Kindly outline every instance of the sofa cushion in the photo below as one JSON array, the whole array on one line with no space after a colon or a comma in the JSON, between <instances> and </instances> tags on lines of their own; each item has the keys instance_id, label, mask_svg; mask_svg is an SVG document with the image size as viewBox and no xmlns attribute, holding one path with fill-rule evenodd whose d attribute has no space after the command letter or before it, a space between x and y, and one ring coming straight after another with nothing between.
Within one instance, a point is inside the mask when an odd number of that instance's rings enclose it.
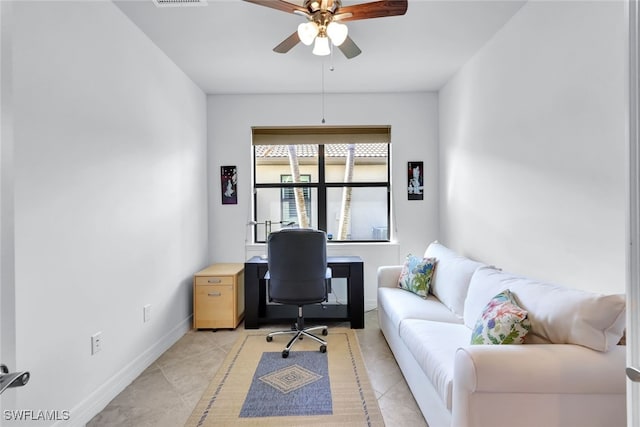
<instances>
[{"instance_id":1,"label":"sofa cushion","mask_svg":"<svg viewBox=\"0 0 640 427\"><path fill-rule=\"evenodd\" d=\"M424 298L428 296L436 263L435 258L420 258L410 254L406 258L402 268L398 282L399 287Z\"/></svg>"},{"instance_id":2,"label":"sofa cushion","mask_svg":"<svg viewBox=\"0 0 640 427\"><path fill-rule=\"evenodd\" d=\"M618 343L623 334L625 323L625 298L621 295L602 295L542 282L518 276L488 267L482 267L475 272L471 280L465 305L464 323L469 327L474 327L484 307L493 296L506 289L510 289L523 309L527 310L532 329L524 342L531 343L577 344L600 351L607 351Z\"/></svg>"},{"instance_id":3,"label":"sofa cushion","mask_svg":"<svg viewBox=\"0 0 640 427\"><path fill-rule=\"evenodd\" d=\"M462 320L458 318L439 301L438 299L431 295L424 299L398 288L385 288L378 288L378 307L388 315L394 326L398 327L402 320L410 318L432 320L451 323L462 323Z\"/></svg>"},{"instance_id":4,"label":"sofa cushion","mask_svg":"<svg viewBox=\"0 0 640 427\"><path fill-rule=\"evenodd\" d=\"M471 344L522 344L531 327L528 317L527 311L520 308L509 290L505 290L492 298L484 309L473 330L471 338Z\"/></svg>"},{"instance_id":5,"label":"sofa cushion","mask_svg":"<svg viewBox=\"0 0 640 427\"><path fill-rule=\"evenodd\" d=\"M475 270L485 264L470 259L458 254L454 251L436 241L430 244L426 250L424 257L429 258L435 258L438 262L436 270L432 281L431 292L454 313L460 318L463 318L465 300L470 280Z\"/></svg>"},{"instance_id":6,"label":"sofa cushion","mask_svg":"<svg viewBox=\"0 0 640 427\"><path fill-rule=\"evenodd\" d=\"M462 324L444 323L440 322L414 319L406 319L401 322L399 334L405 345L435 389L448 409L452 409L452 399L455 355L458 348L468 344L471 336L471 330ZM416 396L417 401L421 396Z\"/></svg>"}]
</instances>

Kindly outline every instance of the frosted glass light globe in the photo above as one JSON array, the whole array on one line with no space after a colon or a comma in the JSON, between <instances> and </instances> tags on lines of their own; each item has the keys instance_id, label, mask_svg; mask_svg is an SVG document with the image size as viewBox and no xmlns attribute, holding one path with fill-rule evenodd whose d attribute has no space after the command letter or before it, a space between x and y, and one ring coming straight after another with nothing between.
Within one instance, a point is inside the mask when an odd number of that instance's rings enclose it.
<instances>
[{"instance_id":1,"label":"frosted glass light globe","mask_svg":"<svg viewBox=\"0 0 640 427\"><path fill-rule=\"evenodd\" d=\"M348 29L346 25L336 22L332 21L327 27L327 34L335 46L339 46L345 41L348 34Z\"/></svg>"},{"instance_id":2,"label":"frosted glass light globe","mask_svg":"<svg viewBox=\"0 0 640 427\"><path fill-rule=\"evenodd\" d=\"M321 56L325 56L330 54L329 40L327 37L323 36L318 36L315 40L315 44L312 53L315 55Z\"/></svg>"},{"instance_id":3,"label":"frosted glass light globe","mask_svg":"<svg viewBox=\"0 0 640 427\"><path fill-rule=\"evenodd\" d=\"M298 27L297 32L301 42L307 46L312 44L318 33L318 27L316 23L311 21L306 23L301 23Z\"/></svg>"}]
</instances>

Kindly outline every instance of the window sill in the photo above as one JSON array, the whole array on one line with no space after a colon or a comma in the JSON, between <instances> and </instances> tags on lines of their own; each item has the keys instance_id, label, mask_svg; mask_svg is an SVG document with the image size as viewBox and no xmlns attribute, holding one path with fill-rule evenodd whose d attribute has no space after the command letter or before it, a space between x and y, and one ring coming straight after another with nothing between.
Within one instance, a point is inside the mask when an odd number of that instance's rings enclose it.
<instances>
[{"instance_id":1,"label":"window sill","mask_svg":"<svg viewBox=\"0 0 640 427\"><path fill-rule=\"evenodd\" d=\"M327 244L328 247L347 247L351 246L355 247L368 246L366 247L375 246L399 246L399 243L396 241L364 241L352 242L346 241L342 242L328 241ZM246 243L245 246L246 250L262 250L266 247L266 243Z\"/></svg>"}]
</instances>

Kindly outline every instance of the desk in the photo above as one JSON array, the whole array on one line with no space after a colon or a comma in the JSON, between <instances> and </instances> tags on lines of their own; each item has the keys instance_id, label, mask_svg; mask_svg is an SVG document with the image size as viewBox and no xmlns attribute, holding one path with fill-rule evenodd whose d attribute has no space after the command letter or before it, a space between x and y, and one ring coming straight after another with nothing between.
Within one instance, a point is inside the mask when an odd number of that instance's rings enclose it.
<instances>
[{"instance_id":1,"label":"desk","mask_svg":"<svg viewBox=\"0 0 640 427\"><path fill-rule=\"evenodd\" d=\"M361 258L356 256L344 256L332 257L327 257L328 265L332 270L332 278L347 278L347 287L348 303L344 305L325 304L305 306L305 319L323 320L350 321L352 329L364 329L364 299L363 262ZM268 268L267 260L256 256L245 262L245 329L257 329L261 323L272 322L289 322L297 317L297 307L291 305L267 304L265 274Z\"/></svg>"}]
</instances>

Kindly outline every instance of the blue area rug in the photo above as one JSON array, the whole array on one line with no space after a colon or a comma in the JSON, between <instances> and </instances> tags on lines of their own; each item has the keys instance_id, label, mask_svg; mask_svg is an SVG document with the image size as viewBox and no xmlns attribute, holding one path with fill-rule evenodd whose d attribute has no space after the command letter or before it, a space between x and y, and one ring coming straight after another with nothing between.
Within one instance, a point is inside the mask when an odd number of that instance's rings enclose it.
<instances>
[{"instance_id":1,"label":"blue area rug","mask_svg":"<svg viewBox=\"0 0 640 427\"><path fill-rule=\"evenodd\" d=\"M276 416L311 415L329 415L333 413L329 375L328 373L327 354L316 351L297 351L291 353L288 358L282 358L281 352L267 352L263 353L257 367L250 387L240 413L240 418Z\"/></svg>"}]
</instances>

